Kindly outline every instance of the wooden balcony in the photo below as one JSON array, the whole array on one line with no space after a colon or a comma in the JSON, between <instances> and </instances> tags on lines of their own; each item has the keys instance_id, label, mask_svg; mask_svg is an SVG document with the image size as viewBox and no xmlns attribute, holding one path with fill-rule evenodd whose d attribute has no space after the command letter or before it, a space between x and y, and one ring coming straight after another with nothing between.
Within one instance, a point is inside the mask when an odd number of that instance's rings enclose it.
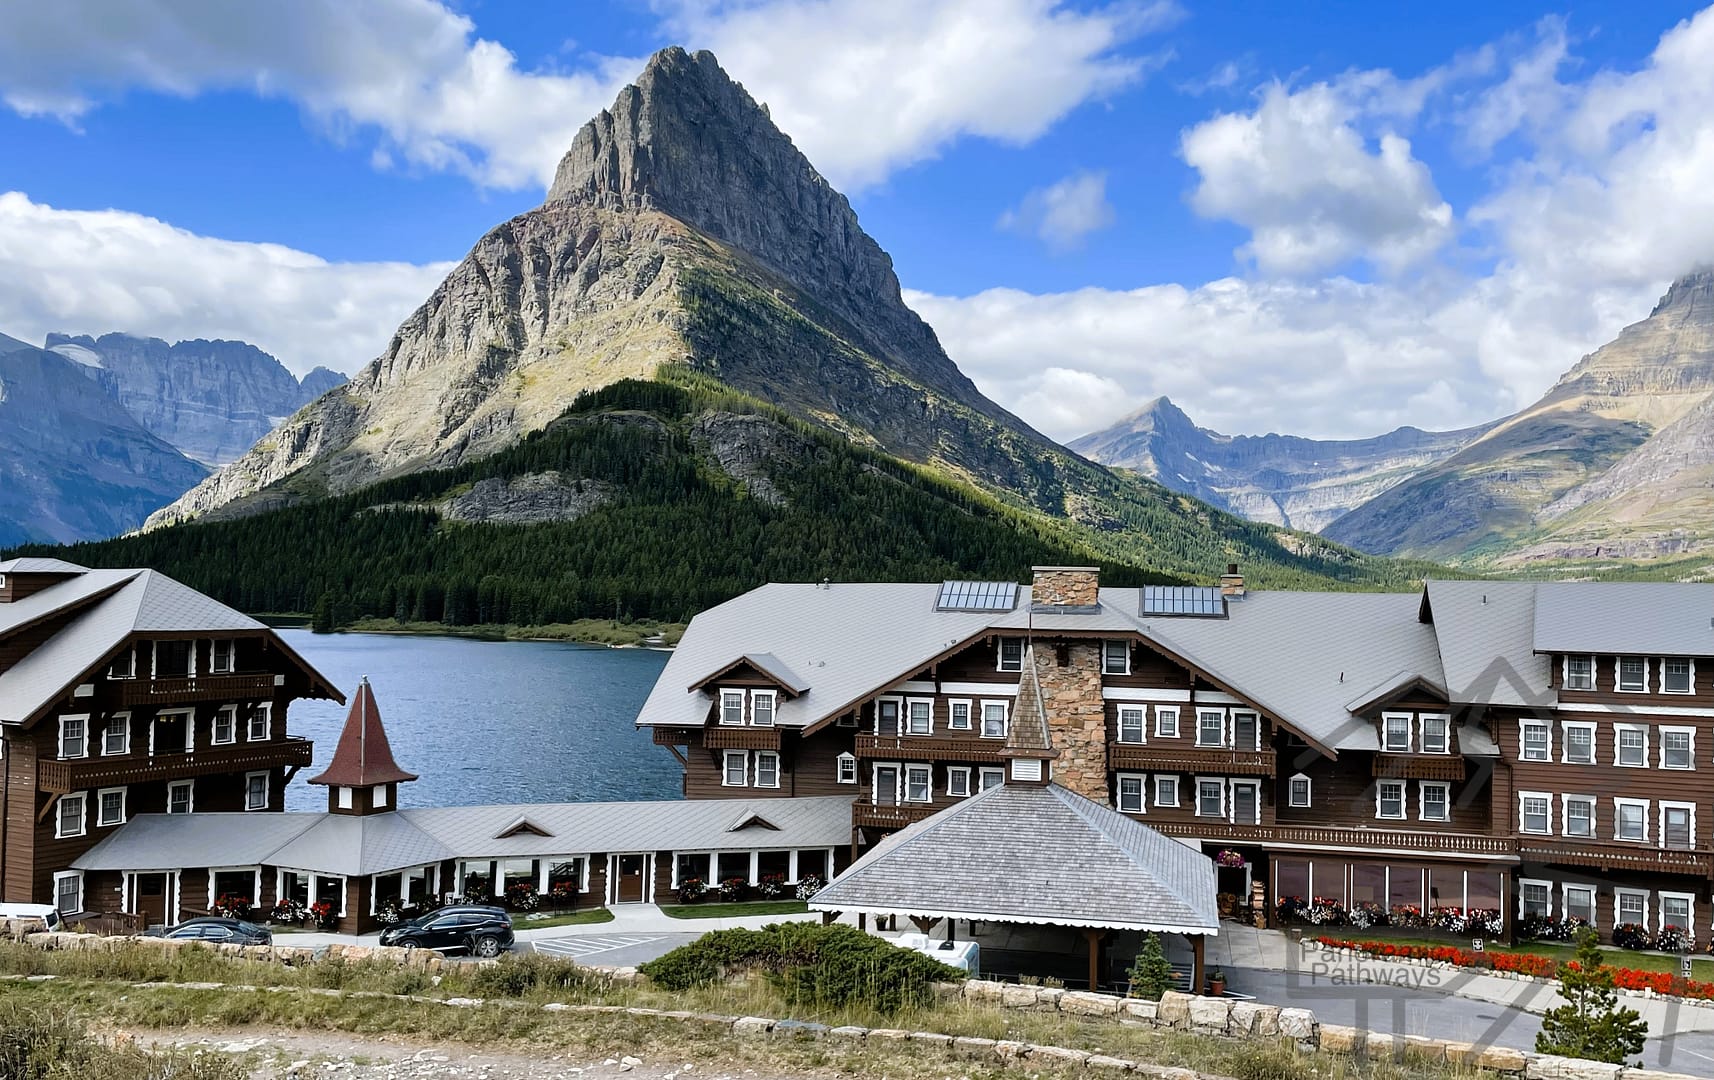
<instances>
[{"instance_id":1,"label":"wooden balcony","mask_svg":"<svg viewBox=\"0 0 1714 1080\"><path fill-rule=\"evenodd\" d=\"M878 804L868 800L857 800L853 805L852 819L854 827L896 829L927 818L949 804L902 804L890 805Z\"/></svg>"},{"instance_id":2,"label":"wooden balcony","mask_svg":"<svg viewBox=\"0 0 1714 1080\"><path fill-rule=\"evenodd\" d=\"M1200 748L1171 745L1154 746L1149 744L1110 742L1108 746L1109 762L1112 769L1272 777L1275 773L1275 751L1242 751L1219 748Z\"/></svg>"},{"instance_id":3,"label":"wooden balcony","mask_svg":"<svg viewBox=\"0 0 1714 1080\"><path fill-rule=\"evenodd\" d=\"M929 736L886 736L862 734L855 737L855 757L918 762L949 761L988 764L1003 763L1003 740L993 739L979 743L969 739L948 739Z\"/></svg>"},{"instance_id":4,"label":"wooden balcony","mask_svg":"<svg viewBox=\"0 0 1714 1080\"><path fill-rule=\"evenodd\" d=\"M779 729L774 727L717 726L704 729L701 743L705 748L713 750L737 749L752 750L779 750L781 745L781 734Z\"/></svg>"},{"instance_id":5,"label":"wooden balcony","mask_svg":"<svg viewBox=\"0 0 1714 1080\"><path fill-rule=\"evenodd\" d=\"M231 702L272 698L275 691L275 677L271 672L170 678L152 678L145 676L136 679L118 681L123 706L166 706L199 702Z\"/></svg>"},{"instance_id":6,"label":"wooden balcony","mask_svg":"<svg viewBox=\"0 0 1714 1080\"><path fill-rule=\"evenodd\" d=\"M312 763L313 742L298 736L261 743L242 743L230 746L202 747L191 753L150 754L138 753L108 757L99 756L69 760L44 760L37 763L38 789L56 795L94 788L183 779L207 775L242 772L277 767L302 767Z\"/></svg>"},{"instance_id":7,"label":"wooden balcony","mask_svg":"<svg viewBox=\"0 0 1714 1080\"><path fill-rule=\"evenodd\" d=\"M1597 870L1621 870L1680 874L1714 878L1714 851L1652 847L1644 844L1606 843L1548 836L1520 836L1517 841L1521 858L1532 861L1582 867Z\"/></svg>"},{"instance_id":8,"label":"wooden balcony","mask_svg":"<svg viewBox=\"0 0 1714 1080\"><path fill-rule=\"evenodd\" d=\"M1142 818L1153 828L1166 835L1267 846L1325 848L1329 853L1391 850L1514 858L1518 853L1518 841L1512 836L1449 832L1431 828L1413 830L1285 824L1267 825L1233 825L1220 820L1167 822Z\"/></svg>"},{"instance_id":9,"label":"wooden balcony","mask_svg":"<svg viewBox=\"0 0 1714 1080\"><path fill-rule=\"evenodd\" d=\"M1466 775L1464 760L1459 756L1447 754L1402 754L1381 752L1375 755L1372 764L1372 773L1375 777L1391 779L1423 779L1430 780L1463 781Z\"/></svg>"},{"instance_id":10,"label":"wooden balcony","mask_svg":"<svg viewBox=\"0 0 1714 1080\"><path fill-rule=\"evenodd\" d=\"M653 727L651 731L653 744L659 746L671 746L684 745L690 742L701 729L693 729L658 727Z\"/></svg>"}]
</instances>

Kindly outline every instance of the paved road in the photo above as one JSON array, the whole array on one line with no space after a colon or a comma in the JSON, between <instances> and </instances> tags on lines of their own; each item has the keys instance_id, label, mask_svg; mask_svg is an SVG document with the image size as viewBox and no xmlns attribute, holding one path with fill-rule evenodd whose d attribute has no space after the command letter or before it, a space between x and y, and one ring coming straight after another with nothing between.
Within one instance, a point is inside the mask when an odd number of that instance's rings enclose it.
<instances>
[{"instance_id":1,"label":"paved road","mask_svg":"<svg viewBox=\"0 0 1714 1080\"><path fill-rule=\"evenodd\" d=\"M519 949L529 948L544 955L607 967L631 967L656 958L674 949L697 939L701 933L625 933L589 934L541 939L519 943Z\"/></svg>"}]
</instances>

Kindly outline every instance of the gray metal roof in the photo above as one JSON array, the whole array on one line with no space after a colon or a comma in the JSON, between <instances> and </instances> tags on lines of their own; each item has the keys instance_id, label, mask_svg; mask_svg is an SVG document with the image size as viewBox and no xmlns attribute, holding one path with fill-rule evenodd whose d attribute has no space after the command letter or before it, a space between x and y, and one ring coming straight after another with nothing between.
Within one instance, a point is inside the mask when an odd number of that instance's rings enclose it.
<instances>
[{"instance_id":1,"label":"gray metal roof","mask_svg":"<svg viewBox=\"0 0 1714 1080\"><path fill-rule=\"evenodd\" d=\"M57 583L17 600L0 605L0 636L85 601L134 577L142 571L128 570L92 570L71 579Z\"/></svg>"},{"instance_id":2,"label":"gray metal roof","mask_svg":"<svg viewBox=\"0 0 1714 1080\"><path fill-rule=\"evenodd\" d=\"M328 815L321 813L266 813L222 812L183 814L137 814L74 861L73 868L85 871L169 870L193 867L246 866L267 864L269 856Z\"/></svg>"},{"instance_id":3,"label":"gray metal roof","mask_svg":"<svg viewBox=\"0 0 1714 1080\"><path fill-rule=\"evenodd\" d=\"M1426 599L1445 676L1444 685L1453 701L1519 706L1546 706L1554 703L1548 658L1535 653L1532 644L1537 585L1530 583L1486 581L1427 581Z\"/></svg>"},{"instance_id":4,"label":"gray metal roof","mask_svg":"<svg viewBox=\"0 0 1714 1080\"><path fill-rule=\"evenodd\" d=\"M404 814L392 813L358 816L324 813L316 816L321 819L262 860L270 865L348 876L364 876L453 859L458 854L424 832Z\"/></svg>"},{"instance_id":5,"label":"gray metal roof","mask_svg":"<svg viewBox=\"0 0 1714 1080\"><path fill-rule=\"evenodd\" d=\"M1214 866L1197 850L1164 836L1137 821L1057 785L1035 786L1004 784L952 806L885 839L809 901L815 910L862 911L1052 925L1218 934Z\"/></svg>"},{"instance_id":6,"label":"gray metal roof","mask_svg":"<svg viewBox=\"0 0 1714 1080\"><path fill-rule=\"evenodd\" d=\"M1578 582L1536 584L1533 648L1541 653L1590 653L1714 657L1714 584L1657 582Z\"/></svg>"},{"instance_id":7,"label":"gray metal roof","mask_svg":"<svg viewBox=\"0 0 1714 1080\"><path fill-rule=\"evenodd\" d=\"M20 557L0 562L0 574L78 574L87 572L88 568L59 559L39 557Z\"/></svg>"}]
</instances>

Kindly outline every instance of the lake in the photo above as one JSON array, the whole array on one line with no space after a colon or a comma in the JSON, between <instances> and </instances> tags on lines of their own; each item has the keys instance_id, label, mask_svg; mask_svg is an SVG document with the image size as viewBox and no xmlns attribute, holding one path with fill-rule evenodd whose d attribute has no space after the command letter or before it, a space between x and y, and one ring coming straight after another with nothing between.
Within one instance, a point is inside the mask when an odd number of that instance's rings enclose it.
<instances>
[{"instance_id":1,"label":"lake","mask_svg":"<svg viewBox=\"0 0 1714 1080\"><path fill-rule=\"evenodd\" d=\"M460 637L349 633L317 635L302 629L280 629L281 637L350 697L364 675L370 679L397 763L421 779L399 786L399 804L404 807L506 803L669 799L680 797L682 768L665 748L653 745L649 732L633 727L637 714L668 658L667 652L547 642L485 641ZM292 782L286 799L289 810L325 810L327 789L304 783L329 765L348 708L330 701L298 700L289 709L291 732L315 740L315 762Z\"/></svg>"}]
</instances>

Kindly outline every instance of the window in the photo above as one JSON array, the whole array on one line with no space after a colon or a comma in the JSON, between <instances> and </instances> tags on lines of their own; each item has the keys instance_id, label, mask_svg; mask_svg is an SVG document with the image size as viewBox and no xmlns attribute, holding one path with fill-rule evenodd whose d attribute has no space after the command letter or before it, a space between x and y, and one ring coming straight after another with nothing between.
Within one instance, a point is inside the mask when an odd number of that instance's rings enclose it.
<instances>
[{"instance_id":1,"label":"window","mask_svg":"<svg viewBox=\"0 0 1714 1080\"><path fill-rule=\"evenodd\" d=\"M1309 807L1311 803L1312 787L1310 778L1301 773L1291 777L1288 783L1288 804L1292 807Z\"/></svg>"},{"instance_id":2,"label":"window","mask_svg":"<svg viewBox=\"0 0 1714 1080\"><path fill-rule=\"evenodd\" d=\"M1130 671L1130 651L1129 642L1122 640L1105 640L1103 644L1103 675L1128 675Z\"/></svg>"},{"instance_id":3,"label":"window","mask_svg":"<svg viewBox=\"0 0 1714 1080\"><path fill-rule=\"evenodd\" d=\"M1575 796L1567 795L1562 798L1562 803L1564 816L1563 831L1565 836L1589 839L1594 837L1594 798L1587 796Z\"/></svg>"},{"instance_id":4,"label":"window","mask_svg":"<svg viewBox=\"0 0 1714 1080\"><path fill-rule=\"evenodd\" d=\"M245 807L246 811L263 810L268 809L270 779L268 771L246 773L246 786Z\"/></svg>"},{"instance_id":5,"label":"window","mask_svg":"<svg viewBox=\"0 0 1714 1080\"><path fill-rule=\"evenodd\" d=\"M1121 773L1118 777L1117 794L1117 809L1122 812L1137 813L1144 813L1144 803L1143 776Z\"/></svg>"},{"instance_id":6,"label":"window","mask_svg":"<svg viewBox=\"0 0 1714 1080\"><path fill-rule=\"evenodd\" d=\"M726 750L723 755L723 776L722 785L738 787L748 786L748 754L740 750Z\"/></svg>"},{"instance_id":7,"label":"window","mask_svg":"<svg viewBox=\"0 0 1714 1080\"><path fill-rule=\"evenodd\" d=\"M86 756L88 715L69 715L59 717L59 755L60 759L81 758Z\"/></svg>"},{"instance_id":8,"label":"window","mask_svg":"<svg viewBox=\"0 0 1714 1080\"><path fill-rule=\"evenodd\" d=\"M194 809L193 803L194 781L187 780L169 783L168 788L167 814L187 814L192 813Z\"/></svg>"},{"instance_id":9,"label":"window","mask_svg":"<svg viewBox=\"0 0 1714 1080\"><path fill-rule=\"evenodd\" d=\"M755 786L763 788L779 788L779 753L772 751L761 751L756 753L755 768Z\"/></svg>"},{"instance_id":10,"label":"window","mask_svg":"<svg viewBox=\"0 0 1714 1080\"><path fill-rule=\"evenodd\" d=\"M54 894L55 908L62 914L71 914L83 911L82 896L82 873L75 871L54 873Z\"/></svg>"},{"instance_id":11,"label":"window","mask_svg":"<svg viewBox=\"0 0 1714 1080\"><path fill-rule=\"evenodd\" d=\"M1405 815L1404 801L1405 797L1405 788L1404 781L1378 781L1376 799L1377 803L1376 816L1382 819L1402 819Z\"/></svg>"},{"instance_id":12,"label":"window","mask_svg":"<svg viewBox=\"0 0 1714 1080\"><path fill-rule=\"evenodd\" d=\"M1425 821L1448 821L1450 817L1450 785L1445 782L1419 781L1419 819Z\"/></svg>"},{"instance_id":13,"label":"window","mask_svg":"<svg viewBox=\"0 0 1714 1080\"><path fill-rule=\"evenodd\" d=\"M371 804L372 808L377 809L385 808L388 804L388 788L384 785L372 788Z\"/></svg>"},{"instance_id":14,"label":"window","mask_svg":"<svg viewBox=\"0 0 1714 1080\"><path fill-rule=\"evenodd\" d=\"M248 726L247 739L251 741L267 741L271 736L271 703L262 703L253 707L248 719Z\"/></svg>"},{"instance_id":15,"label":"window","mask_svg":"<svg viewBox=\"0 0 1714 1080\"><path fill-rule=\"evenodd\" d=\"M929 735L933 734L932 701L927 699L911 699L907 704L907 733L913 735Z\"/></svg>"},{"instance_id":16,"label":"window","mask_svg":"<svg viewBox=\"0 0 1714 1080\"><path fill-rule=\"evenodd\" d=\"M979 791L986 791L1002 785L1005 779L1005 771L1001 768L981 768L979 772Z\"/></svg>"},{"instance_id":17,"label":"window","mask_svg":"<svg viewBox=\"0 0 1714 1080\"><path fill-rule=\"evenodd\" d=\"M877 702L876 713L876 735L897 736L900 732L900 713L901 703L896 699L882 699Z\"/></svg>"},{"instance_id":18,"label":"window","mask_svg":"<svg viewBox=\"0 0 1714 1080\"><path fill-rule=\"evenodd\" d=\"M1155 780L1155 795L1154 802L1157 807L1171 807L1175 808L1179 806L1178 777L1174 776L1156 775Z\"/></svg>"},{"instance_id":19,"label":"window","mask_svg":"<svg viewBox=\"0 0 1714 1080\"><path fill-rule=\"evenodd\" d=\"M1641 800L1615 799L1615 838L1620 840L1642 842L1647 840L1647 824L1648 802Z\"/></svg>"},{"instance_id":20,"label":"window","mask_svg":"<svg viewBox=\"0 0 1714 1080\"><path fill-rule=\"evenodd\" d=\"M1693 686L1692 661L1685 659L1667 659L1662 661L1662 692L1688 694L1692 692Z\"/></svg>"},{"instance_id":21,"label":"window","mask_svg":"<svg viewBox=\"0 0 1714 1080\"><path fill-rule=\"evenodd\" d=\"M99 790L97 801L97 826L115 826L124 824L126 820L126 787Z\"/></svg>"},{"instance_id":22,"label":"window","mask_svg":"<svg viewBox=\"0 0 1714 1080\"><path fill-rule=\"evenodd\" d=\"M730 726L742 725L744 721L744 695L742 691L722 691L721 696L721 707L720 724Z\"/></svg>"},{"instance_id":23,"label":"window","mask_svg":"<svg viewBox=\"0 0 1714 1080\"><path fill-rule=\"evenodd\" d=\"M1660 898L1660 925L1663 930L1670 927L1689 932L1693 928L1692 915L1693 898L1688 894L1661 893Z\"/></svg>"},{"instance_id":24,"label":"window","mask_svg":"<svg viewBox=\"0 0 1714 1080\"><path fill-rule=\"evenodd\" d=\"M136 677L136 661L135 650L133 646L128 646L109 663L107 673L108 679L131 679Z\"/></svg>"},{"instance_id":25,"label":"window","mask_svg":"<svg viewBox=\"0 0 1714 1080\"><path fill-rule=\"evenodd\" d=\"M972 706L970 700L954 700L948 703L948 728L954 730L970 730L972 726Z\"/></svg>"},{"instance_id":26,"label":"window","mask_svg":"<svg viewBox=\"0 0 1714 1080\"><path fill-rule=\"evenodd\" d=\"M836 775L838 784L855 784L857 780L857 766L855 757L850 753L841 753L837 759L837 768Z\"/></svg>"},{"instance_id":27,"label":"window","mask_svg":"<svg viewBox=\"0 0 1714 1080\"><path fill-rule=\"evenodd\" d=\"M1549 729L1545 721L1520 721L1521 735L1521 760L1546 761L1550 759L1550 740Z\"/></svg>"},{"instance_id":28,"label":"window","mask_svg":"<svg viewBox=\"0 0 1714 1080\"><path fill-rule=\"evenodd\" d=\"M1155 706L1155 715L1156 736L1163 738L1177 738L1179 734L1178 726L1179 716L1179 710L1175 707L1167 707Z\"/></svg>"},{"instance_id":29,"label":"window","mask_svg":"<svg viewBox=\"0 0 1714 1080\"><path fill-rule=\"evenodd\" d=\"M970 769L966 767L949 767L947 771L946 792L949 796L956 797L968 796L971 792L970 787Z\"/></svg>"},{"instance_id":30,"label":"window","mask_svg":"<svg viewBox=\"0 0 1714 1080\"><path fill-rule=\"evenodd\" d=\"M130 713L118 713L111 717L103 733L102 752L103 756L123 755L129 753L130 729Z\"/></svg>"},{"instance_id":31,"label":"window","mask_svg":"<svg viewBox=\"0 0 1714 1080\"><path fill-rule=\"evenodd\" d=\"M56 807L56 829L55 834L57 838L77 837L85 834L85 804L86 796L83 792L61 796Z\"/></svg>"},{"instance_id":32,"label":"window","mask_svg":"<svg viewBox=\"0 0 1714 1080\"><path fill-rule=\"evenodd\" d=\"M1648 684L1648 663L1644 658L1628 657L1621 657L1618 662L1617 689L1623 692L1645 692Z\"/></svg>"},{"instance_id":33,"label":"window","mask_svg":"<svg viewBox=\"0 0 1714 1080\"><path fill-rule=\"evenodd\" d=\"M1551 915L1552 908L1551 897L1551 883L1543 881L1521 880L1519 890L1520 912L1521 916L1538 916L1545 917Z\"/></svg>"},{"instance_id":34,"label":"window","mask_svg":"<svg viewBox=\"0 0 1714 1080\"><path fill-rule=\"evenodd\" d=\"M929 802L931 797L931 768L926 765L909 765L905 767L904 782L905 790L904 797L907 802Z\"/></svg>"},{"instance_id":35,"label":"window","mask_svg":"<svg viewBox=\"0 0 1714 1080\"><path fill-rule=\"evenodd\" d=\"M1594 764L1594 749L1595 725L1589 722L1567 721L1562 724L1562 759L1565 763L1584 764Z\"/></svg>"},{"instance_id":36,"label":"window","mask_svg":"<svg viewBox=\"0 0 1714 1080\"><path fill-rule=\"evenodd\" d=\"M1520 827L1522 831L1533 833L1551 833L1550 815L1551 811L1551 797L1545 794L1533 793L1521 793L1520 798Z\"/></svg>"},{"instance_id":37,"label":"window","mask_svg":"<svg viewBox=\"0 0 1714 1080\"><path fill-rule=\"evenodd\" d=\"M1394 714L1383 715L1383 730L1384 734L1383 749L1388 752L1397 753L1408 753L1411 748L1411 714Z\"/></svg>"},{"instance_id":38,"label":"window","mask_svg":"<svg viewBox=\"0 0 1714 1080\"><path fill-rule=\"evenodd\" d=\"M1693 769L1693 728L1662 728L1660 734L1661 742L1660 755L1661 753L1660 767L1666 769Z\"/></svg>"},{"instance_id":39,"label":"window","mask_svg":"<svg viewBox=\"0 0 1714 1080\"><path fill-rule=\"evenodd\" d=\"M755 726L772 727L775 722L776 693L772 691L758 690L751 692L751 723Z\"/></svg>"},{"instance_id":40,"label":"window","mask_svg":"<svg viewBox=\"0 0 1714 1080\"><path fill-rule=\"evenodd\" d=\"M1663 803L1661 805L1661 843L1663 847L1682 850L1693 848L1695 830L1693 805L1685 803Z\"/></svg>"},{"instance_id":41,"label":"window","mask_svg":"<svg viewBox=\"0 0 1714 1080\"><path fill-rule=\"evenodd\" d=\"M998 657L998 670L1005 672L1021 672L1024 647L1023 639L1018 638L1004 638L999 642Z\"/></svg>"},{"instance_id":42,"label":"window","mask_svg":"<svg viewBox=\"0 0 1714 1080\"><path fill-rule=\"evenodd\" d=\"M1616 725L1616 744L1615 761L1617 765L1628 767L1646 767L1648 754L1647 741L1647 729L1640 725Z\"/></svg>"},{"instance_id":43,"label":"window","mask_svg":"<svg viewBox=\"0 0 1714 1080\"><path fill-rule=\"evenodd\" d=\"M1118 741L1122 743L1144 743L1145 713L1143 706L1121 706L1118 710Z\"/></svg>"},{"instance_id":44,"label":"window","mask_svg":"<svg viewBox=\"0 0 1714 1080\"><path fill-rule=\"evenodd\" d=\"M1208 817L1224 817L1224 796L1225 786L1223 782L1218 780L1198 779L1198 792L1197 815Z\"/></svg>"},{"instance_id":45,"label":"window","mask_svg":"<svg viewBox=\"0 0 1714 1080\"><path fill-rule=\"evenodd\" d=\"M1627 890L1615 890L1615 926L1626 925L1647 926L1648 921L1647 910L1647 891Z\"/></svg>"},{"instance_id":46,"label":"window","mask_svg":"<svg viewBox=\"0 0 1714 1080\"><path fill-rule=\"evenodd\" d=\"M216 711L213 722L212 742L217 745L222 744L229 744L236 741L237 721L236 706L229 705L221 707Z\"/></svg>"},{"instance_id":47,"label":"window","mask_svg":"<svg viewBox=\"0 0 1714 1080\"><path fill-rule=\"evenodd\" d=\"M232 673L235 669L235 641L228 639L217 639L212 642L210 672L218 674Z\"/></svg>"},{"instance_id":48,"label":"window","mask_svg":"<svg viewBox=\"0 0 1714 1080\"><path fill-rule=\"evenodd\" d=\"M154 661L153 674L158 677L181 677L194 675L194 651L190 641L155 641L154 646Z\"/></svg>"},{"instance_id":49,"label":"window","mask_svg":"<svg viewBox=\"0 0 1714 1080\"><path fill-rule=\"evenodd\" d=\"M1594 686L1594 662L1592 656L1566 656L1564 664L1564 688L1572 690L1592 690Z\"/></svg>"},{"instance_id":50,"label":"window","mask_svg":"<svg viewBox=\"0 0 1714 1080\"><path fill-rule=\"evenodd\" d=\"M984 701L982 705L982 719L981 738L1005 738L1007 726L1007 704L1001 701Z\"/></svg>"},{"instance_id":51,"label":"window","mask_svg":"<svg viewBox=\"0 0 1714 1080\"><path fill-rule=\"evenodd\" d=\"M1199 712L1196 746L1224 746L1224 712L1215 710Z\"/></svg>"},{"instance_id":52,"label":"window","mask_svg":"<svg viewBox=\"0 0 1714 1080\"><path fill-rule=\"evenodd\" d=\"M1421 728L1422 753L1446 754L1450 751L1449 728L1449 717L1438 714L1425 714L1420 718Z\"/></svg>"},{"instance_id":53,"label":"window","mask_svg":"<svg viewBox=\"0 0 1714 1080\"><path fill-rule=\"evenodd\" d=\"M1564 913L1566 917L1580 919L1589 924L1593 924L1595 917L1595 889L1591 886L1567 884L1564 887Z\"/></svg>"},{"instance_id":54,"label":"window","mask_svg":"<svg viewBox=\"0 0 1714 1080\"><path fill-rule=\"evenodd\" d=\"M1231 821L1236 824L1260 824L1260 782L1233 780L1230 784Z\"/></svg>"}]
</instances>

